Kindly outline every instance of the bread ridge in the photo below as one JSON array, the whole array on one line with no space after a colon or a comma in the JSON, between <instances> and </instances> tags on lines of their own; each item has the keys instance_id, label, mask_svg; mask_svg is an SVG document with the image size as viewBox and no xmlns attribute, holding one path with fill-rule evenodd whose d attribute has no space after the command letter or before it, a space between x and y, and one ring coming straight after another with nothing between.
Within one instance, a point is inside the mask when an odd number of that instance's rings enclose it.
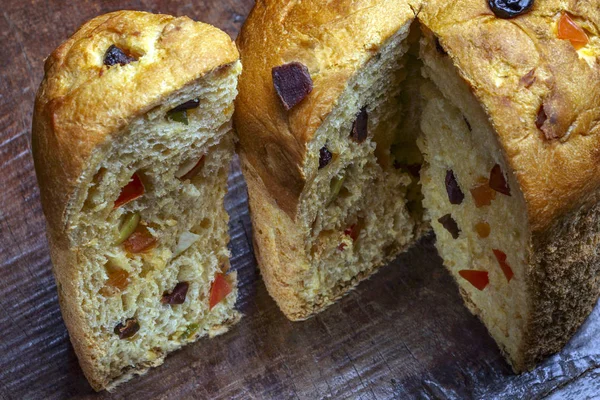
<instances>
[{"instance_id":1,"label":"bread ridge","mask_svg":"<svg viewBox=\"0 0 600 400\"><path fill-rule=\"evenodd\" d=\"M81 366L94 390L109 389L137 374L142 374L151 367L162 363L164 355L153 362L133 368L109 385L93 363L95 356L100 351L87 330L82 315L71 300L78 291L74 279L79 263L79 253L73 250L70 237L73 227L67 225L71 208L82 201L82 188L93 178L84 173L102 161L111 143L125 133L130 123L162 103L168 96L210 74L218 74L226 68L235 67L239 57L236 46L227 34L212 26L188 18L134 11L117 11L94 18L84 24L49 56L45 64L45 75L36 98L32 128L32 150L40 191L42 205L47 221L47 235L61 310ZM103 64L104 51L115 42L120 47L136 50L147 44L150 51L139 58L134 69L127 65L111 71ZM240 314L236 312L231 320L225 322L214 334L222 333L239 319ZM128 90L132 84L137 90Z\"/></svg>"},{"instance_id":2,"label":"bread ridge","mask_svg":"<svg viewBox=\"0 0 600 400\"><path fill-rule=\"evenodd\" d=\"M307 148L317 129L334 107L348 80L374 56L382 45L401 27L414 18L420 7L420 1L394 0L375 1L371 0L350 1L346 0L336 2L335 6L328 6L317 0L301 1L269 0L258 1L251 12L236 41L244 59L250 68L245 70L239 85L240 94L236 100L235 124L239 132L240 150L264 182L269 193L292 220L296 220L303 190L310 177L305 176L303 166L307 157ZM314 84L312 93L290 111L284 110L272 87L271 68L292 61L300 62L308 67ZM253 51L244 52L251 42ZM347 30L347 23L352 25L352 31ZM319 29L323 25L327 25L327 31Z\"/></svg>"}]
</instances>

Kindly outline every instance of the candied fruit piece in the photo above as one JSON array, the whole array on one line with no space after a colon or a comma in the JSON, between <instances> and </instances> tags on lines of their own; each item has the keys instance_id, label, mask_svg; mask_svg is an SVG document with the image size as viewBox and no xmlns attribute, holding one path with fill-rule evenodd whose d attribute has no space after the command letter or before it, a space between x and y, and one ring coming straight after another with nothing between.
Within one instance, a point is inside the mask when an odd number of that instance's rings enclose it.
<instances>
[{"instance_id":1,"label":"candied fruit piece","mask_svg":"<svg viewBox=\"0 0 600 400\"><path fill-rule=\"evenodd\" d=\"M357 240L360 233L360 228L359 224L354 224L344 230L344 234L350 237L351 238L353 242Z\"/></svg>"},{"instance_id":2,"label":"candied fruit piece","mask_svg":"<svg viewBox=\"0 0 600 400\"><path fill-rule=\"evenodd\" d=\"M229 281L225 277L225 275L221 273L217 273L213 282L211 286L209 302L209 308L210 310L219 303L232 291L232 287Z\"/></svg>"},{"instance_id":3,"label":"candied fruit piece","mask_svg":"<svg viewBox=\"0 0 600 400\"><path fill-rule=\"evenodd\" d=\"M506 262L507 255L502 251L497 249L493 249L493 252L506 278L509 283L510 281L514 275L514 274L511 267Z\"/></svg>"},{"instance_id":4,"label":"candied fruit piece","mask_svg":"<svg viewBox=\"0 0 600 400\"><path fill-rule=\"evenodd\" d=\"M476 288L481 291L489 284L489 279L487 271L475 270L460 270L459 275L470 283Z\"/></svg>"},{"instance_id":5,"label":"candied fruit piece","mask_svg":"<svg viewBox=\"0 0 600 400\"><path fill-rule=\"evenodd\" d=\"M464 199L464 195L457 182L452 170L447 170L445 181L446 189L450 203L455 205L461 204Z\"/></svg>"},{"instance_id":6,"label":"candied fruit piece","mask_svg":"<svg viewBox=\"0 0 600 400\"><path fill-rule=\"evenodd\" d=\"M492 200L495 200L496 192L490 188L488 179L480 177L477 182L476 186L470 189L470 191L474 201L476 207L479 208L490 205Z\"/></svg>"},{"instance_id":7,"label":"candied fruit piece","mask_svg":"<svg viewBox=\"0 0 600 400\"><path fill-rule=\"evenodd\" d=\"M120 48L113 44L109 47L105 53L103 63L109 67L118 64L122 66L130 63L137 60L136 58L128 55Z\"/></svg>"},{"instance_id":8,"label":"candied fruit piece","mask_svg":"<svg viewBox=\"0 0 600 400\"><path fill-rule=\"evenodd\" d=\"M145 190L144 186L138 174L134 173L131 178L127 185L122 188L120 193L116 201L115 200L114 208L117 208L136 199L140 197L144 194Z\"/></svg>"},{"instance_id":9,"label":"candied fruit piece","mask_svg":"<svg viewBox=\"0 0 600 400\"><path fill-rule=\"evenodd\" d=\"M130 213L125 215L120 226L118 236L115 245L119 245L129 238L136 229L139 223L140 219L140 214L136 212L134 213Z\"/></svg>"},{"instance_id":10,"label":"candied fruit piece","mask_svg":"<svg viewBox=\"0 0 600 400\"><path fill-rule=\"evenodd\" d=\"M570 41L575 49L578 50L588 44L589 40L588 36L582 28L575 23L572 19L567 13L563 13L559 19L557 28L558 32L558 38Z\"/></svg>"},{"instance_id":11,"label":"candied fruit piece","mask_svg":"<svg viewBox=\"0 0 600 400\"><path fill-rule=\"evenodd\" d=\"M490 226L487 222L481 221L483 222L479 222L475 225L475 229L477 233L480 238L487 238L489 235L491 231Z\"/></svg>"},{"instance_id":12,"label":"candied fruit piece","mask_svg":"<svg viewBox=\"0 0 600 400\"><path fill-rule=\"evenodd\" d=\"M508 19L516 17L525 13L529 11L533 6L535 0L488 0L488 4L493 13L499 18Z\"/></svg>"},{"instance_id":13,"label":"candied fruit piece","mask_svg":"<svg viewBox=\"0 0 600 400\"><path fill-rule=\"evenodd\" d=\"M328 165L331 161L333 157L333 155L325 146L320 149L319 168L320 169L321 169Z\"/></svg>"},{"instance_id":14,"label":"candied fruit piece","mask_svg":"<svg viewBox=\"0 0 600 400\"><path fill-rule=\"evenodd\" d=\"M272 79L275 90L285 110L289 110L302 101L313 90L313 83L307 67L303 64L299 62L292 62L272 68Z\"/></svg>"},{"instance_id":15,"label":"candied fruit piece","mask_svg":"<svg viewBox=\"0 0 600 400\"><path fill-rule=\"evenodd\" d=\"M490 173L489 183L489 187L498 192L511 197L510 189L503 173L499 164L495 164Z\"/></svg>"},{"instance_id":16,"label":"candied fruit piece","mask_svg":"<svg viewBox=\"0 0 600 400\"><path fill-rule=\"evenodd\" d=\"M157 239L150 233L146 227L142 225L138 225L136 229L123 244L126 251L132 254L140 253L145 252L155 247L157 243Z\"/></svg>"},{"instance_id":17,"label":"candied fruit piece","mask_svg":"<svg viewBox=\"0 0 600 400\"><path fill-rule=\"evenodd\" d=\"M452 235L453 239L457 239L459 236L460 230L456 222L452 217L450 214L446 214L438 219L438 222Z\"/></svg>"},{"instance_id":18,"label":"candied fruit piece","mask_svg":"<svg viewBox=\"0 0 600 400\"><path fill-rule=\"evenodd\" d=\"M361 108L360 112L356 115L356 119L353 123L350 136L355 142L360 143L364 142L368 135L368 115L366 107Z\"/></svg>"},{"instance_id":19,"label":"candied fruit piece","mask_svg":"<svg viewBox=\"0 0 600 400\"><path fill-rule=\"evenodd\" d=\"M171 293L164 292L160 302L163 304L167 304L174 305L183 304L185 301L187 293L189 286L189 282L178 282L177 284L171 292Z\"/></svg>"},{"instance_id":20,"label":"candied fruit piece","mask_svg":"<svg viewBox=\"0 0 600 400\"><path fill-rule=\"evenodd\" d=\"M330 183L330 195L329 199L327 203L328 205L332 203L338 195L343 185L345 179L345 175L341 175L343 176L337 176L332 179Z\"/></svg>"},{"instance_id":21,"label":"candied fruit piece","mask_svg":"<svg viewBox=\"0 0 600 400\"><path fill-rule=\"evenodd\" d=\"M136 318L127 318L124 324L120 322L114 329L114 333L119 335L119 339L125 339L133 337L139 330L140 326Z\"/></svg>"}]
</instances>

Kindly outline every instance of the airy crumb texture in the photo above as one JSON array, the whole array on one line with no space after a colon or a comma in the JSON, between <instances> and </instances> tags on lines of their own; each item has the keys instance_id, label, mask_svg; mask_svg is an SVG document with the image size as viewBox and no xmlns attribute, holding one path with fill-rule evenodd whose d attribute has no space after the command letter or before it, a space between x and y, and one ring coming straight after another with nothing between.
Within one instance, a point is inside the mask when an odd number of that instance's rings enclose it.
<instances>
[{"instance_id":1,"label":"airy crumb texture","mask_svg":"<svg viewBox=\"0 0 600 400\"><path fill-rule=\"evenodd\" d=\"M94 390L110 389L162 362L167 354L204 336L218 335L239 320L240 314L233 308L237 293L236 273L227 273L229 266L228 217L223 204L234 143L231 120L241 66L230 38L215 28L183 18L137 12L117 12L91 20L49 58L46 77L39 92L34 120L33 149L44 209L48 222L48 233L62 313L83 369ZM200 53L221 52L198 61L182 47L182 40ZM160 86L144 87L153 81Z\"/></svg>"},{"instance_id":2,"label":"airy crumb texture","mask_svg":"<svg viewBox=\"0 0 600 400\"><path fill-rule=\"evenodd\" d=\"M269 292L289 319L304 319L333 302L399 250L406 248L430 223L436 233L438 249L470 310L481 318L516 372L524 371L563 346L587 316L600 294L598 251L600 186L598 157L600 118L600 70L597 66L599 13L593 2L543 1L511 19L497 17L486 1L358 1L342 0L335 2L273 0L256 4L238 40L245 68L236 115L244 172L248 182L257 258ZM288 63L302 63L312 78L312 90L292 108L281 105L271 79L272 68ZM565 37L559 25L568 17L579 29L578 38ZM368 134L364 142L358 129L367 117Z\"/></svg>"}]
</instances>

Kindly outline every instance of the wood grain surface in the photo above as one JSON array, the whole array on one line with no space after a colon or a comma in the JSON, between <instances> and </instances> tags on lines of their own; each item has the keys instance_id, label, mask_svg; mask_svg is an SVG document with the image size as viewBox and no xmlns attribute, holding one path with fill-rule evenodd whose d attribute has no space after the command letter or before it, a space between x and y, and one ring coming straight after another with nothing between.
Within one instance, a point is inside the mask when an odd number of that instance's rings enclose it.
<instances>
[{"instance_id":1,"label":"wood grain surface","mask_svg":"<svg viewBox=\"0 0 600 400\"><path fill-rule=\"evenodd\" d=\"M212 340L203 340L169 356L163 366L120 387L119 392L94 394L81 372L60 315L44 229L44 224L30 151L31 117L35 93L43 74L43 59L84 21L104 12L127 8L184 15L213 24L235 37L253 4L252 0L138 1L74 1L1 0L0 28L0 399L43 399L84 397L137 399L178 398L244 399L249 398L303 399L334 398L388 399L393 398L540 398L563 399L596 398L600 392L600 311L598 307L566 348L531 372L519 376L512 374L483 325L463 307L456 287L435 252L431 236L326 311L309 321L293 323L286 320L268 295L258 273L251 245L251 227L248 214L246 188L236 160L231 178L227 206L231 216L232 267L238 271L240 280L239 308L246 317L228 333Z\"/></svg>"}]
</instances>

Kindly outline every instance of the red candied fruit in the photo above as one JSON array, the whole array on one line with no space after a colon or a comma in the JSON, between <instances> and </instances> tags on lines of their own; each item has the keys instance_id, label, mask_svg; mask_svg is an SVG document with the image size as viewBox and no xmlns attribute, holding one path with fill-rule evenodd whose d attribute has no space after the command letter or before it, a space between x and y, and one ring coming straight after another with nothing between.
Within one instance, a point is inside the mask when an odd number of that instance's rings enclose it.
<instances>
[{"instance_id":1,"label":"red candied fruit","mask_svg":"<svg viewBox=\"0 0 600 400\"><path fill-rule=\"evenodd\" d=\"M460 270L459 275L470 283L476 288L481 291L489 284L489 279L487 271L475 270Z\"/></svg>"},{"instance_id":2,"label":"red candied fruit","mask_svg":"<svg viewBox=\"0 0 600 400\"><path fill-rule=\"evenodd\" d=\"M502 251L497 249L493 249L493 252L506 278L509 283L512 278L513 278L514 274L511 267L506 262L507 255Z\"/></svg>"}]
</instances>

